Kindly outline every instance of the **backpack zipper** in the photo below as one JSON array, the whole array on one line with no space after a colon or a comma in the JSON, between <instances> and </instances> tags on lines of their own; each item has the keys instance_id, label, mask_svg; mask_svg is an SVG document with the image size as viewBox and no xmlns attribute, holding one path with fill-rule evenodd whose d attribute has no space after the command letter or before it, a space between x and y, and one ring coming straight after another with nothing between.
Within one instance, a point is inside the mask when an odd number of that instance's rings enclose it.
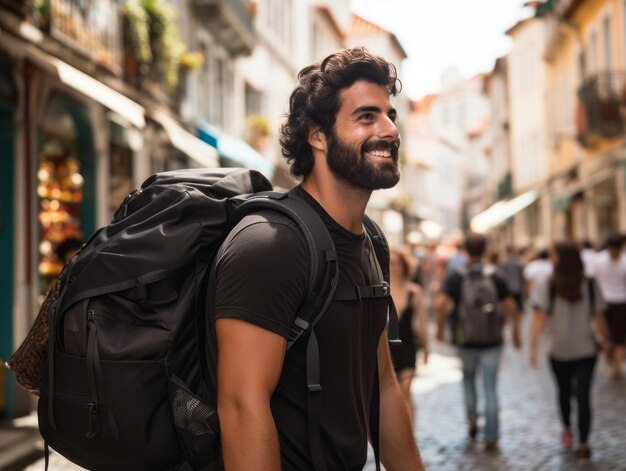
<instances>
[{"instance_id":1,"label":"backpack zipper","mask_svg":"<svg viewBox=\"0 0 626 471\"><path fill-rule=\"evenodd\" d=\"M97 330L95 320L95 312L91 308L87 313L88 344L87 347L87 363L90 394L90 401L88 404L88 429L86 435L87 438L93 438L99 433L100 427L98 399L97 387L95 375L96 375L95 369L100 365L96 365L98 353L97 352L98 347L97 342Z\"/></svg>"}]
</instances>

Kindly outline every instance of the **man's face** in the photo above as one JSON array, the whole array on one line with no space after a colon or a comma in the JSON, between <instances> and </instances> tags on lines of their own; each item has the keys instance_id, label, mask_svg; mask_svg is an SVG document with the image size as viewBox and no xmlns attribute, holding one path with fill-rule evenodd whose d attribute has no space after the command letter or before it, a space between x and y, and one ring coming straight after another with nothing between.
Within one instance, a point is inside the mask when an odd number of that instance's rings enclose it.
<instances>
[{"instance_id":1,"label":"man's face","mask_svg":"<svg viewBox=\"0 0 626 471\"><path fill-rule=\"evenodd\" d=\"M395 124L396 112L391 103L387 90L382 86L361 80L340 92L341 104L333 131L327 138L328 145L327 160L330 169L336 177L354 187L369 190L373 190L393 187L399 180L400 176L398 166L398 150L400 143L399 133Z\"/></svg>"}]
</instances>

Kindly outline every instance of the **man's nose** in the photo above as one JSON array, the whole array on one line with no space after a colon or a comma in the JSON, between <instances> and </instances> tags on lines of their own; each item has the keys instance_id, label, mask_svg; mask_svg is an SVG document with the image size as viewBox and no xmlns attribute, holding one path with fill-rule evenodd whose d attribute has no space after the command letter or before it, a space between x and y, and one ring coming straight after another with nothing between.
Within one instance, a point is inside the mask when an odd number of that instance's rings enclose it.
<instances>
[{"instance_id":1,"label":"man's nose","mask_svg":"<svg viewBox=\"0 0 626 471\"><path fill-rule=\"evenodd\" d=\"M398 128L393 120L388 117L384 117L379 137L386 140L390 139L394 141L395 143L399 145L401 140L400 135Z\"/></svg>"}]
</instances>

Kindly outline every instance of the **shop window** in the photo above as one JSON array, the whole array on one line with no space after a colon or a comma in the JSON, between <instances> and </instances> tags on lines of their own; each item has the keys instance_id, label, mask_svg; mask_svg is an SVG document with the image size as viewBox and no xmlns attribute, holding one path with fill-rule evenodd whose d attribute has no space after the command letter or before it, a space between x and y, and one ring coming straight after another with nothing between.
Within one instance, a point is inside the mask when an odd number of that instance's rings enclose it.
<instances>
[{"instance_id":1,"label":"shop window","mask_svg":"<svg viewBox=\"0 0 626 471\"><path fill-rule=\"evenodd\" d=\"M37 193L39 197L38 219L40 224L39 261L38 270L41 277L41 293L45 292L60 273L72 250L81 243L84 237L81 227L81 204L83 200L83 191L84 179L80 171L80 163L72 144L49 136L44 141L39 157L37 176Z\"/></svg>"},{"instance_id":2,"label":"shop window","mask_svg":"<svg viewBox=\"0 0 626 471\"><path fill-rule=\"evenodd\" d=\"M86 110L81 104L60 93L54 93L48 102L40 126L41 131L36 164L37 219L39 228L38 235L38 249L39 255L37 270L40 278L39 293L44 294L61 272L65 263L83 241L95 228L95 173L93 151L92 129Z\"/></svg>"}]
</instances>

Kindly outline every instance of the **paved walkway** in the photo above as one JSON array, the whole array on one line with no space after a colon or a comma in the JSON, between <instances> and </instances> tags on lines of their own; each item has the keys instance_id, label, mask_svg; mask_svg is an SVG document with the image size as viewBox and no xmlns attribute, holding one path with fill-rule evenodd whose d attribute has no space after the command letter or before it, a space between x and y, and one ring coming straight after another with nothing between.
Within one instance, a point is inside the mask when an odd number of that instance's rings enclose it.
<instances>
[{"instance_id":1,"label":"paved walkway","mask_svg":"<svg viewBox=\"0 0 626 471\"><path fill-rule=\"evenodd\" d=\"M479 471L566 471L626 471L626 382L616 382L608 378L603 362L598 362L592 394L594 416L590 441L593 453L591 464L581 464L576 461L571 450L565 450L560 444L561 427L556 402L556 393L545 351L541 356L539 369L533 369L528 364L527 346L520 351L506 347L503 353L499 381L501 449L499 455L484 452L480 434L476 442L472 443L467 436L461 379L461 367L451 346L436 344L428 366L419 365L418 375L412 386L414 400L418 408L417 433L418 441L426 469L440 471L474 470ZM371 460L366 471L375 470ZM480 399L482 382L477 382ZM574 424L576 407L573 403ZM544 348L548 339L542 339ZM523 333L529 332L526 324Z\"/></svg>"},{"instance_id":2,"label":"paved walkway","mask_svg":"<svg viewBox=\"0 0 626 471\"><path fill-rule=\"evenodd\" d=\"M413 383L413 395L418 408L417 437L427 470L446 471L540 471L626 471L626 382L615 382L609 379L600 362L596 370L593 393L594 421L590 443L593 449L593 458L591 464L581 465L574 460L571 451L564 450L559 443L561 430L557 411L555 390L545 353L538 369L531 369L527 362L527 350L516 351L507 347L503 353L499 386L501 409L501 451L498 455L484 453L480 439L474 444L468 441L463 405L460 364L450 347L436 344L428 366L419 365L419 374ZM74 471L80 469L56 455L52 455L49 470L54 471ZM43 459L25 469L29 471L43 471ZM374 470L371 460L365 470ZM523 333L529 332L526 325Z\"/></svg>"}]
</instances>

